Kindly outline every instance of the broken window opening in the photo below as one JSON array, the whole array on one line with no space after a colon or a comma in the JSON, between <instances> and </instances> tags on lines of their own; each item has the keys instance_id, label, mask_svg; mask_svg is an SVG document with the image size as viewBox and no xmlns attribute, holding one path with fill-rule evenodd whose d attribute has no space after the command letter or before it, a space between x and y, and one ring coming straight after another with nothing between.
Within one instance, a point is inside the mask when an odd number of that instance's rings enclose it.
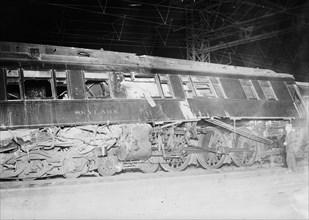
<instances>
[{"instance_id":1,"label":"broken window opening","mask_svg":"<svg viewBox=\"0 0 309 220\"><path fill-rule=\"evenodd\" d=\"M169 79L167 75L159 75L160 82L163 94L164 97L167 98L173 98L173 94L170 83Z\"/></svg>"},{"instance_id":2,"label":"broken window opening","mask_svg":"<svg viewBox=\"0 0 309 220\"><path fill-rule=\"evenodd\" d=\"M24 78L25 98L28 99L35 99L33 100L40 99L52 99L51 78L51 71L40 71L24 70Z\"/></svg>"},{"instance_id":3,"label":"broken window opening","mask_svg":"<svg viewBox=\"0 0 309 220\"><path fill-rule=\"evenodd\" d=\"M187 98L193 98L194 95L195 97L195 95L192 83L189 76L181 76L181 80L183 88L184 91Z\"/></svg>"},{"instance_id":4,"label":"broken window opening","mask_svg":"<svg viewBox=\"0 0 309 220\"><path fill-rule=\"evenodd\" d=\"M55 75L56 77L56 91L57 99L69 99L68 93L67 80L67 76L66 71L56 71Z\"/></svg>"},{"instance_id":5,"label":"broken window opening","mask_svg":"<svg viewBox=\"0 0 309 220\"><path fill-rule=\"evenodd\" d=\"M21 99L20 84L20 77L19 70L17 69L13 70L7 69L6 72L6 91L7 99L10 100L19 100Z\"/></svg>"},{"instance_id":6,"label":"broken window opening","mask_svg":"<svg viewBox=\"0 0 309 220\"><path fill-rule=\"evenodd\" d=\"M302 117L307 114L305 113L307 112L306 107L301 98L299 93L297 92L296 85L291 83L287 83L286 81L286 85L290 94L291 98L294 103L295 107L296 107L298 112L301 118Z\"/></svg>"},{"instance_id":7,"label":"broken window opening","mask_svg":"<svg viewBox=\"0 0 309 220\"><path fill-rule=\"evenodd\" d=\"M209 77L205 77L191 76L192 81L195 89L196 93L197 96L206 97L216 97L216 94L214 88L213 88L211 83Z\"/></svg>"},{"instance_id":8,"label":"broken window opening","mask_svg":"<svg viewBox=\"0 0 309 220\"><path fill-rule=\"evenodd\" d=\"M109 98L111 97L109 83L109 75L108 73L94 72L84 72L85 80L86 92L86 96L88 99L99 98Z\"/></svg>"},{"instance_id":9,"label":"broken window opening","mask_svg":"<svg viewBox=\"0 0 309 220\"><path fill-rule=\"evenodd\" d=\"M286 84L287 87L291 97L292 101L297 103L300 102L301 102L301 100L297 93L296 89L294 85L295 84Z\"/></svg>"},{"instance_id":10,"label":"broken window opening","mask_svg":"<svg viewBox=\"0 0 309 220\"><path fill-rule=\"evenodd\" d=\"M125 87L126 93L127 98L137 99L147 97L145 96L157 97L161 97L158 87L158 86L154 77L155 76L136 76L132 77L131 75L124 75L124 80L121 84Z\"/></svg>"}]
</instances>

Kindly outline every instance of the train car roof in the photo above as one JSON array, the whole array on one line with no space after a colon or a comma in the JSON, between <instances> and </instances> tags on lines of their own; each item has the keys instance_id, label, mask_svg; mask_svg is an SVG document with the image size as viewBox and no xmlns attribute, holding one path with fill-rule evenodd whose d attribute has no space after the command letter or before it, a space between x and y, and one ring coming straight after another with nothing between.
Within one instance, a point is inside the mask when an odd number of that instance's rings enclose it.
<instances>
[{"instance_id":1,"label":"train car roof","mask_svg":"<svg viewBox=\"0 0 309 220\"><path fill-rule=\"evenodd\" d=\"M178 70L184 72L196 72L223 75L233 75L256 76L283 78L294 78L291 74L277 73L269 69L252 68L203 62L199 62L179 59L158 57L143 55L139 56L132 53L117 52L93 49L47 45L9 42L0 42L0 61L29 61L70 65L99 65L120 66L138 68L170 70Z\"/></svg>"}]
</instances>

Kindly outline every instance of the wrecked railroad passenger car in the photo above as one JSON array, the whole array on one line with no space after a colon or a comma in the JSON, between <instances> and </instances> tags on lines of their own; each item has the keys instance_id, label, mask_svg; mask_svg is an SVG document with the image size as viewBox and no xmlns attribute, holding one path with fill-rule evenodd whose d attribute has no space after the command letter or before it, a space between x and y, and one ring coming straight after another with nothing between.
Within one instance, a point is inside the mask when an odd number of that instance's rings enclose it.
<instances>
[{"instance_id":1,"label":"wrecked railroad passenger car","mask_svg":"<svg viewBox=\"0 0 309 220\"><path fill-rule=\"evenodd\" d=\"M174 59L113 52L109 51L22 43L0 42L0 179L35 179L56 176L71 178L94 172L104 176L112 175L126 169L137 168L144 172L154 172L160 167L167 171L180 171L192 164L208 169L220 168L224 163L233 163L239 166L250 166L271 157L280 161L284 152L282 141L285 134L284 125L306 117L306 113L301 96L292 75L279 73L265 69L258 69Z\"/></svg>"}]
</instances>

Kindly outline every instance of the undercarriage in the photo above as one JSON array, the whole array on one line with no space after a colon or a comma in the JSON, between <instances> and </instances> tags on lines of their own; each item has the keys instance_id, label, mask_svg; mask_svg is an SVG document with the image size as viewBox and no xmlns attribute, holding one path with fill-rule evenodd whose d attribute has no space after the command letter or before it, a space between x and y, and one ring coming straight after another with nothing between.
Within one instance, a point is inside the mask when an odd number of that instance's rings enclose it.
<instances>
[{"instance_id":1,"label":"undercarriage","mask_svg":"<svg viewBox=\"0 0 309 220\"><path fill-rule=\"evenodd\" d=\"M201 166L206 169L216 169L227 163L233 164L237 166L251 166L255 163L261 163L266 160L273 161L284 164L284 158L285 150L282 143L285 134L283 127L285 121L248 121L237 127L232 123L228 123L214 119L207 119L199 121L183 122L184 121L155 124L131 124L95 125L64 127L52 127L37 129L24 129L1 132L0 161L0 179L19 179L23 180L45 178L53 176L62 176L66 178L75 178L88 173L96 173L102 176L109 176L130 169L138 169L146 173L156 172L160 168L168 172L182 171L190 165Z\"/></svg>"}]
</instances>

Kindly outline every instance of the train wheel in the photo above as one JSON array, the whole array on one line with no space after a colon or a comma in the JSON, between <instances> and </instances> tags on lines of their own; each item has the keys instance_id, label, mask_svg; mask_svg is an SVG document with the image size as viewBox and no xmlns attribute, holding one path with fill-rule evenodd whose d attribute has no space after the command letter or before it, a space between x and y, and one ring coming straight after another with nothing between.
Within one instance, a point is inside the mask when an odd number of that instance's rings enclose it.
<instances>
[{"instance_id":1,"label":"train wheel","mask_svg":"<svg viewBox=\"0 0 309 220\"><path fill-rule=\"evenodd\" d=\"M226 155L223 151L222 147L227 146L226 140L224 136L220 130L214 127L206 127L205 129L205 133L200 135L199 136L199 145L203 148L210 148L217 152L216 153L208 151L201 153L197 155L197 158L202 167L208 169L219 168L223 163L225 159Z\"/></svg>"},{"instance_id":2,"label":"train wheel","mask_svg":"<svg viewBox=\"0 0 309 220\"><path fill-rule=\"evenodd\" d=\"M147 173L152 173L156 172L159 166L159 162L157 158L155 157L151 157L144 162L138 165L139 168L142 172Z\"/></svg>"},{"instance_id":3,"label":"train wheel","mask_svg":"<svg viewBox=\"0 0 309 220\"><path fill-rule=\"evenodd\" d=\"M115 174L115 173L119 171L119 168L117 167L119 163L117 157L113 155L108 155L110 156L104 157L99 158L99 162L98 171L101 176L111 176Z\"/></svg>"},{"instance_id":4,"label":"train wheel","mask_svg":"<svg viewBox=\"0 0 309 220\"><path fill-rule=\"evenodd\" d=\"M230 155L232 159L236 165L241 167L248 166L252 166L255 161L257 157L258 151L258 143L255 141L250 139L243 136L238 135L235 148L238 149L243 149L247 151L239 152L231 152Z\"/></svg>"},{"instance_id":5,"label":"train wheel","mask_svg":"<svg viewBox=\"0 0 309 220\"><path fill-rule=\"evenodd\" d=\"M188 156L174 157L166 158L166 159L162 157L160 159L160 164L162 168L166 171L171 172L175 172L184 170L188 165L191 160L192 155L186 155Z\"/></svg>"},{"instance_id":6,"label":"train wheel","mask_svg":"<svg viewBox=\"0 0 309 220\"><path fill-rule=\"evenodd\" d=\"M76 178L88 172L87 159L83 158L71 158L69 159L65 159L64 166L65 166L65 170L67 170L67 171L64 175L65 178Z\"/></svg>"},{"instance_id":7,"label":"train wheel","mask_svg":"<svg viewBox=\"0 0 309 220\"><path fill-rule=\"evenodd\" d=\"M170 172L175 172L184 170L187 167L191 160L192 155L187 153L181 149L188 146L184 136L182 135L174 135L172 139L168 140L171 142L170 146L166 146L165 152L166 156L167 157L160 157L159 162L163 170Z\"/></svg>"}]
</instances>

